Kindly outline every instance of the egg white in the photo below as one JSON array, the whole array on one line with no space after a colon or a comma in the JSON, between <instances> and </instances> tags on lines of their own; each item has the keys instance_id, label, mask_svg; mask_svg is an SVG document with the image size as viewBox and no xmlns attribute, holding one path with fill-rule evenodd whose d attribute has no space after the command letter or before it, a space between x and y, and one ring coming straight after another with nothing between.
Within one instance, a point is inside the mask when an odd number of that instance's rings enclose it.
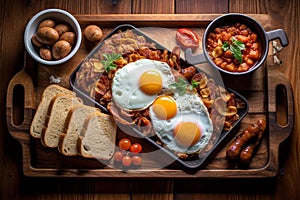
<instances>
[{"instance_id":1,"label":"egg white","mask_svg":"<svg viewBox=\"0 0 300 200\"><path fill-rule=\"evenodd\" d=\"M159 119L153 111L152 105L150 108L150 116L154 130L159 139L171 150L179 153L183 153L192 154L198 152L200 153L206 146L209 142L212 135L213 129L213 125L211 120L207 109L202 101L200 97L193 93L187 93L181 96L179 94L175 93L173 97L175 99L177 106L177 113L175 117L169 120L163 120ZM187 148L183 147L176 143L173 135L173 131L176 126L180 121L192 122L197 123L200 128L202 133L201 137L197 143Z\"/></svg>"},{"instance_id":2,"label":"egg white","mask_svg":"<svg viewBox=\"0 0 300 200\"><path fill-rule=\"evenodd\" d=\"M150 95L146 94L140 90L139 85L139 79L142 74L146 71L150 70L154 70L158 72L162 78L162 85L164 90L170 87L168 86L176 81L172 73L171 69L168 64L164 62L146 59L140 59L135 62L131 62L122 68L117 71L113 79L112 86L112 98L115 103L121 108L125 110L140 110L146 108L153 103L156 98L158 94Z\"/></svg>"}]
</instances>

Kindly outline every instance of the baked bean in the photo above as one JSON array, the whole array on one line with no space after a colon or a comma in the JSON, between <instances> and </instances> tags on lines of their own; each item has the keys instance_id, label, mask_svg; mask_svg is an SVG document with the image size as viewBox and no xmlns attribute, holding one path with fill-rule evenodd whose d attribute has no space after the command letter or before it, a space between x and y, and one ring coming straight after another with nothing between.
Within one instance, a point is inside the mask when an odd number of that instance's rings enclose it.
<instances>
[{"instance_id":1,"label":"baked bean","mask_svg":"<svg viewBox=\"0 0 300 200\"><path fill-rule=\"evenodd\" d=\"M228 71L235 72L243 72L248 70L257 63L261 56L261 46L259 42L257 34L244 24L237 23L229 26L218 27L208 35L208 38L206 42L206 48L211 58L216 65L221 68Z\"/></svg>"},{"instance_id":2,"label":"baked bean","mask_svg":"<svg viewBox=\"0 0 300 200\"><path fill-rule=\"evenodd\" d=\"M249 34L248 31L249 30L242 30L241 33L241 35L247 36Z\"/></svg>"},{"instance_id":3,"label":"baked bean","mask_svg":"<svg viewBox=\"0 0 300 200\"><path fill-rule=\"evenodd\" d=\"M247 28L245 24L240 24L242 25L236 24L239 26L239 30L245 30Z\"/></svg>"},{"instance_id":4,"label":"baked bean","mask_svg":"<svg viewBox=\"0 0 300 200\"><path fill-rule=\"evenodd\" d=\"M259 46L258 47L258 43L254 43L251 45L251 49L254 50L258 50Z\"/></svg>"},{"instance_id":5,"label":"baked bean","mask_svg":"<svg viewBox=\"0 0 300 200\"><path fill-rule=\"evenodd\" d=\"M247 56L256 60L259 58L258 50L253 50L251 49L249 53L249 56Z\"/></svg>"},{"instance_id":6,"label":"baked bean","mask_svg":"<svg viewBox=\"0 0 300 200\"><path fill-rule=\"evenodd\" d=\"M223 59L221 58L218 58L214 59L215 64L218 66L220 66L223 61Z\"/></svg>"},{"instance_id":7,"label":"baked bean","mask_svg":"<svg viewBox=\"0 0 300 200\"><path fill-rule=\"evenodd\" d=\"M236 39L244 43L244 44L248 42L249 41L249 37L248 36L240 35L236 35ZM231 39L229 38L227 41L228 41Z\"/></svg>"},{"instance_id":8,"label":"baked bean","mask_svg":"<svg viewBox=\"0 0 300 200\"><path fill-rule=\"evenodd\" d=\"M233 53L229 50L227 50L226 52L225 50L224 56L227 57L233 57Z\"/></svg>"}]
</instances>

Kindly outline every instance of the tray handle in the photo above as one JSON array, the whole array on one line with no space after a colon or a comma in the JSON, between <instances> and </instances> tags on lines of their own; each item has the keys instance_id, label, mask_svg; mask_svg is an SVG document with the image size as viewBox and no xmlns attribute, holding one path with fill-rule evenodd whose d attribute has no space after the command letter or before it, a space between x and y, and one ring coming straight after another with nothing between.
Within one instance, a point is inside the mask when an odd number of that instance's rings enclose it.
<instances>
[{"instance_id":1,"label":"tray handle","mask_svg":"<svg viewBox=\"0 0 300 200\"><path fill-rule=\"evenodd\" d=\"M30 75L24 67L24 68L13 77L9 83L7 90L6 108L7 124L8 129L10 133L14 138L19 139L24 139L24 134L19 133L29 132L30 125L34 114L35 108L34 101L35 103L34 86L33 81ZM29 133L28 136L29 138Z\"/></svg>"},{"instance_id":2,"label":"tray handle","mask_svg":"<svg viewBox=\"0 0 300 200\"><path fill-rule=\"evenodd\" d=\"M271 159L275 159L274 160L277 166L278 162L279 155L272 155L273 152L278 152L279 146L282 142L288 138L292 131L294 126L294 103L293 96L292 87L289 80L281 72L276 69L276 66L268 66L268 88L269 94L268 98L269 114L269 120L270 144Z\"/></svg>"}]
</instances>

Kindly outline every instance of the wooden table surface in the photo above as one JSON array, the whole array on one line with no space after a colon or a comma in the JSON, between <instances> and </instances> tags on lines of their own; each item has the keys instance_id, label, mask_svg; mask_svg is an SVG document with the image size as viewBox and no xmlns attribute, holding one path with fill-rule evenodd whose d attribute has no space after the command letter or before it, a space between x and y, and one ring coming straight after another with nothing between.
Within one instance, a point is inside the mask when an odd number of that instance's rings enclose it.
<instances>
[{"instance_id":1,"label":"wooden table surface","mask_svg":"<svg viewBox=\"0 0 300 200\"><path fill-rule=\"evenodd\" d=\"M299 79L300 73L298 63L299 59L300 17L299 11L300 5L299 0L289 0L285 1L275 0L250 1L246 0L168 0L164 1L158 0L48 0L40 1L30 0L1 0L1 10L0 35L1 40L0 65L1 86L0 95L1 106L0 141L0 199L285 199L300 199L299 185L300 173L300 140L299 133L300 129L299 108ZM285 30L290 42L288 47L277 54L282 63L278 68L291 82L293 90L295 106L295 123L293 132L284 144L280 155L279 172L277 177L264 179L164 179L117 179L111 178L99 179L49 178L32 178L24 176L22 170L22 147L9 133L6 124L5 108L6 100L6 90L9 82L14 75L22 69L24 48L23 41L23 33L27 20L40 10L53 7L64 9L73 14L163 14L222 14L232 12L236 12L248 14L268 14L272 20L272 28L281 28Z\"/></svg>"}]
</instances>

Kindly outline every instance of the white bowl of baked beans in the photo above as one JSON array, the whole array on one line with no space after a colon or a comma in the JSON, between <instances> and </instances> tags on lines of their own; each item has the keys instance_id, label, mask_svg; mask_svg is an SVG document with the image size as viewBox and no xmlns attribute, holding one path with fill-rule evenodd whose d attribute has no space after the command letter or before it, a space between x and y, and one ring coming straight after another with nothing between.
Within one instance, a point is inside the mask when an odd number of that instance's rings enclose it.
<instances>
[{"instance_id":1,"label":"white bowl of baked beans","mask_svg":"<svg viewBox=\"0 0 300 200\"><path fill-rule=\"evenodd\" d=\"M218 17L209 24L204 33L202 40L203 54L201 55L193 55L192 50L188 48L185 53L185 60L191 64L196 64L208 62L214 67L225 74L238 75L247 74L252 72L262 66L266 59L269 49L269 42L278 38L283 47L288 45L288 39L284 30L278 29L267 32L257 21L247 15L236 13L230 13Z\"/></svg>"}]
</instances>

